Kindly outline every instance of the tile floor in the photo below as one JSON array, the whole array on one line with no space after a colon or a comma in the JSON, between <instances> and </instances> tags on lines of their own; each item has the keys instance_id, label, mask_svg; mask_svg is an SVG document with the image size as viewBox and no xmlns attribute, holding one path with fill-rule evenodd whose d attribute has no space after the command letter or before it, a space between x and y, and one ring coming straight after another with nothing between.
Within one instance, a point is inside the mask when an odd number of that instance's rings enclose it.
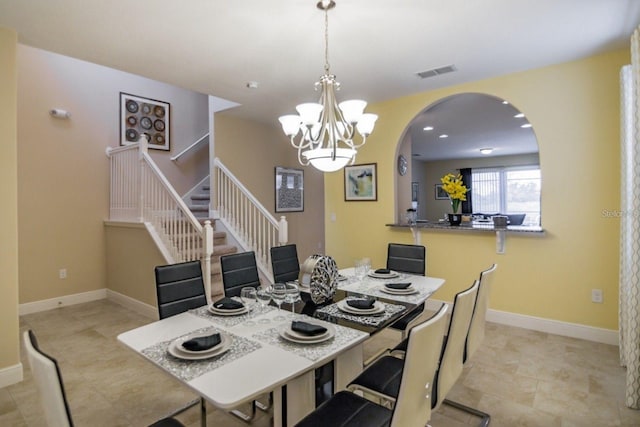
<instances>
[{"instance_id":1,"label":"tile floor","mask_svg":"<svg viewBox=\"0 0 640 427\"><path fill-rule=\"evenodd\" d=\"M556 426L563 427L640 426L640 412L624 407L624 369L620 367L617 347L489 323L485 340L482 347L468 364L449 397L493 414L491 426ZM29 328L35 331L42 348L59 360L76 426L147 426L170 410L197 397L116 342L116 336L120 333L151 321L107 299L20 317L21 332ZM23 354L24 382L0 389L0 426L44 426L37 393ZM434 414L430 423L433 427L457 427L477 425L477 419L444 405ZM209 407L208 425L220 427L247 426L242 421ZM395 336L378 334L366 348L368 354L388 345ZM178 418L189 427L199 427L198 411L191 409ZM270 426L269 417L261 412L252 425L260 427Z\"/></svg>"}]
</instances>

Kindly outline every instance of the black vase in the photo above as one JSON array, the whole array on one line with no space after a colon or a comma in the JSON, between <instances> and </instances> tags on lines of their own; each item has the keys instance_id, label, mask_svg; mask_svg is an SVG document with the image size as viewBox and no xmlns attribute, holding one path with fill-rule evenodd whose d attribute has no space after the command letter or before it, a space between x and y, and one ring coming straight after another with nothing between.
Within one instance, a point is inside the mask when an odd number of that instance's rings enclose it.
<instances>
[{"instance_id":1,"label":"black vase","mask_svg":"<svg viewBox=\"0 0 640 427\"><path fill-rule=\"evenodd\" d=\"M451 226L458 226L461 224L462 220L462 214L455 213L453 214L448 214L448 220Z\"/></svg>"}]
</instances>

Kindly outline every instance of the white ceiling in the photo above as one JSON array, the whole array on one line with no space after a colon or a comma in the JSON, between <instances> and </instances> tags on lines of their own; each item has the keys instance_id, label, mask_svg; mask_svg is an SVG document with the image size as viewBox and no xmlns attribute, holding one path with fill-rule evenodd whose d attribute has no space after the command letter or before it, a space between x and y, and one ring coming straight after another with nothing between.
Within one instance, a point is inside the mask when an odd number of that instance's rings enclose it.
<instances>
[{"instance_id":1,"label":"white ceiling","mask_svg":"<svg viewBox=\"0 0 640 427\"><path fill-rule=\"evenodd\" d=\"M323 72L323 13L315 7L316 0L187 0L0 0L0 25L16 29L21 43L137 74L240 103L236 113L245 117L276 124L278 115L292 112L297 103L317 100L312 85ZM342 84L340 99L363 98L371 101L380 101L431 89L576 59L627 45L631 32L640 21L640 0L336 0L337 7L329 12L330 68ZM421 80L414 73L455 63L456 72ZM258 89L247 89L248 81L258 81Z\"/></svg>"},{"instance_id":2,"label":"white ceiling","mask_svg":"<svg viewBox=\"0 0 640 427\"><path fill-rule=\"evenodd\" d=\"M483 94L473 93L463 93L448 97L431 106L413 119L407 134L412 144L412 153L414 160L429 161L485 157L480 151L481 147L493 149L491 156L502 156L538 153L537 139L532 128L523 128L522 126L530 123L525 115L510 104L499 98ZM424 130L428 125L433 130ZM446 138L440 137L447 134Z\"/></svg>"}]
</instances>

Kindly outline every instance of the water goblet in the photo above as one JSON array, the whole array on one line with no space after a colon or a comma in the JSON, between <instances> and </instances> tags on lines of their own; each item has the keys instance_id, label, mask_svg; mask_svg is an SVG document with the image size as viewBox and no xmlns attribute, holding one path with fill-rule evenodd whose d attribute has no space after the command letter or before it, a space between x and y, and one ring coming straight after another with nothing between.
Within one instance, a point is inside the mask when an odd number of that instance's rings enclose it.
<instances>
[{"instance_id":1,"label":"water goblet","mask_svg":"<svg viewBox=\"0 0 640 427\"><path fill-rule=\"evenodd\" d=\"M271 286L264 288L258 289L256 295L262 311L264 311L267 306L271 300ZM270 323L270 318L263 317L257 322L264 324Z\"/></svg>"},{"instance_id":2,"label":"water goblet","mask_svg":"<svg viewBox=\"0 0 640 427\"><path fill-rule=\"evenodd\" d=\"M291 305L291 313L290 318L294 320L297 316L295 314L295 304L300 298L300 291L297 285L293 283L286 283L286 292L285 301Z\"/></svg>"},{"instance_id":3,"label":"water goblet","mask_svg":"<svg viewBox=\"0 0 640 427\"><path fill-rule=\"evenodd\" d=\"M279 321L286 320L286 318L280 314L281 312L281 305L284 301L286 297L286 285L283 283L275 283L272 287L271 297L274 302L278 308L278 315L273 318L274 320Z\"/></svg>"},{"instance_id":4,"label":"water goblet","mask_svg":"<svg viewBox=\"0 0 640 427\"><path fill-rule=\"evenodd\" d=\"M250 312L253 308L256 303L257 293L255 287L242 287L241 290L240 297L242 301L249 311ZM248 320L243 323L247 326L254 326L255 322L251 320Z\"/></svg>"}]
</instances>

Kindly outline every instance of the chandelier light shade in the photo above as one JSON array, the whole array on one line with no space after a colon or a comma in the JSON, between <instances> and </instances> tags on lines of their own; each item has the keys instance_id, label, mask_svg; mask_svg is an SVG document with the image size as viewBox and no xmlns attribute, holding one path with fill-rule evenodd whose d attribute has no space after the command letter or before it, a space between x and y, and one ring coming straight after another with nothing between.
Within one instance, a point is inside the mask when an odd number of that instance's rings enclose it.
<instances>
[{"instance_id":1,"label":"chandelier light shade","mask_svg":"<svg viewBox=\"0 0 640 427\"><path fill-rule=\"evenodd\" d=\"M319 103L304 103L296 106L297 114L286 115L279 117L284 133L290 138L292 146L298 150L298 159L301 165L311 165L324 172L333 172L341 169L346 165L354 163L358 148L364 145L367 137L371 134L378 116L374 114L365 113L366 101L360 100L349 100L338 103L335 93L340 88L340 84L330 72L328 57L328 10L335 8L335 1L323 0L317 3L317 7L325 12L325 73L315 85L316 91L321 91ZM357 132L360 137L360 142L353 142Z\"/></svg>"}]
</instances>

